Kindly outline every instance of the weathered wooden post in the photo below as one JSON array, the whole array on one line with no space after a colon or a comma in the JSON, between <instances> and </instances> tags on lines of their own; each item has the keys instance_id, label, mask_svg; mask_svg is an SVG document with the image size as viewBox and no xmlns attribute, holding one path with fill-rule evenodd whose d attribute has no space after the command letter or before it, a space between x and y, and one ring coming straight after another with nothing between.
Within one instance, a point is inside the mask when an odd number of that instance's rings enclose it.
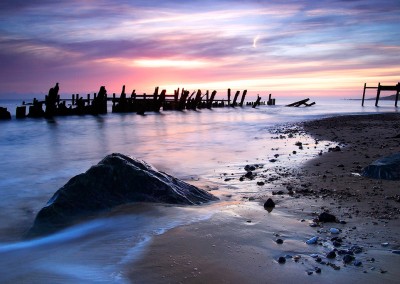
<instances>
[{"instance_id":1,"label":"weathered wooden post","mask_svg":"<svg viewBox=\"0 0 400 284\"><path fill-rule=\"evenodd\" d=\"M76 95L72 94L72 105L75 105L75 96Z\"/></svg>"},{"instance_id":2,"label":"weathered wooden post","mask_svg":"<svg viewBox=\"0 0 400 284\"><path fill-rule=\"evenodd\" d=\"M395 101L395 107L397 107L398 99L400 91L400 82L398 82L398 84L396 86L397 89Z\"/></svg>"},{"instance_id":3,"label":"weathered wooden post","mask_svg":"<svg viewBox=\"0 0 400 284\"><path fill-rule=\"evenodd\" d=\"M231 91L230 87L229 89L228 87L228 105L230 105Z\"/></svg>"},{"instance_id":4,"label":"weathered wooden post","mask_svg":"<svg viewBox=\"0 0 400 284\"><path fill-rule=\"evenodd\" d=\"M232 105L232 107L235 107L236 105L237 99L240 93L240 91L237 91L235 94L234 99Z\"/></svg>"},{"instance_id":5,"label":"weathered wooden post","mask_svg":"<svg viewBox=\"0 0 400 284\"><path fill-rule=\"evenodd\" d=\"M112 101L113 105L112 106L114 110L116 98L116 94L114 93L113 92L113 97Z\"/></svg>"},{"instance_id":6,"label":"weathered wooden post","mask_svg":"<svg viewBox=\"0 0 400 284\"><path fill-rule=\"evenodd\" d=\"M261 98L258 94L257 96L257 99L255 103L253 104L252 108L254 108L258 105L260 104Z\"/></svg>"},{"instance_id":7,"label":"weathered wooden post","mask_svg":"<svg viewBox=\"0 0 400 284\"><path fill-rule=\"evenodd\" d=\"M365 95L366 91L366 83L364 83L364 86L362 100L362 106L364 106Z\"/></svg>"},{"instance_id":8,"label":"weathered wooden post","mask_svg":"<svg viewBox=\"0 0 400 284\"><path fill-rule=\"evenodd\" d=\"M381 88L381 84L379 83L378 82L378 86L376 99L375 106L378 106L379 97L380 97Z\"/></svg>"},{"instance_id":9,"label":"weathered wooden post","mask_svg":"<svg viewBox=\"0 0 400 284\"><path fill-rule=\"evenodd\" d=\"M16 116L17 120L19 118L25 118L26 116L26 106L20 106L16 108Z\"/></svg>"},{"instance_id":10,"label":"weathered wooden post","mask_svg":"<svg viewBox=\"0 0 400 284\"><path fill-rule=\"evenodd\" d=\"M90 94L87 94L87 103L90 107Z\"/></svg>"},{"instance_id":11,"label":"weathered wooden post","mask_svg":"<svg viewBox=\"0 0 400 284\"><path fill-rule=\"evenodd\" d=\"M214 99L217 92L215 89L211 94L210 101L209 99L207 108L210 109L211 109L213 102Z\"/></svg>"},{"instance_id":12,"label":"weathered wooden post","mask_svg":"<svg viewBox=\"0 0 400 284\"><path fill-rule=\"evenodd\" d=\"M241 101L239 105L242 107L244 102L245 96L246 98L247 90L244 90L242 94Z\"/></svg>"}]
</instances>

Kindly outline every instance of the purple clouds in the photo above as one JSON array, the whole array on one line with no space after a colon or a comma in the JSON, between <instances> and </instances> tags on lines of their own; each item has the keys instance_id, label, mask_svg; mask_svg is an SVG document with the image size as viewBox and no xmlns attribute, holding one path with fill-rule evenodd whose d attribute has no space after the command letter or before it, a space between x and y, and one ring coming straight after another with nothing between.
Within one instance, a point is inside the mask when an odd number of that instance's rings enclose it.
<instances>
[{"instance_id":1,"label":"purple clouds","mask_svg":"<svg viewBox=\"0 0 400 284\"><path fill-rule=\"evenodd\" d=\"M0 59L3 68L0 74L0 94L12 92L41 92L56 81L61 82L61 92L95 91L99 85L108 84L110 89L119 89L122 84L134 84L138 91L149 89L156 85L212 85L221 86L235 80L240 80L251 86L242 86L254 91L260 91L264 89L281 90L278 83L284 76L297 89L307 91L305 80L329 76L336 78L338 86L350 92L369 80L391 81L399 79L392 75L378 76L376 68L385 69L400 74L394 62L399 62L400 56L399 16L400 1L191 1L104 1L3 1L0 5ZM349 82L343 83L340 74L357 69L357 75ZM132 82L126 82L130 78L141 78ZM264 77L266 83L261 85Z\"/></svg>"}]
</instances>

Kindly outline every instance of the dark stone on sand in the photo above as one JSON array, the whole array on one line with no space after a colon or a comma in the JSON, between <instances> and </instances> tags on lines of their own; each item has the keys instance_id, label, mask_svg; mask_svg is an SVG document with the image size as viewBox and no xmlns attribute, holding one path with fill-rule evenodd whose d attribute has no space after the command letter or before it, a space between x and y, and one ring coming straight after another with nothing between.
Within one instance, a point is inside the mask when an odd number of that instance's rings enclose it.
<instances>
[{"instance_id":1,"label":"dark stone on sand","mask_svg":"<svg viewBox=\"0 0 400 284\"><path fill-rule=\"evenodd\" d=\"M284 241L283 240L279 238L279 239L276 240L276 243L279 244L283 244Z\"/></svg>"},{"instance_id":2,"label":"dark stone on sand","mask_svg":"<svg viewBox=\"0 0 400 284\"><path fill-rule=\"evenodd\" d=\"M363 169L361 175L367 177L375 179L394 180L400 180L400 153L396 153L396 154L378 159Z\"/></svg>"},{"instance_id":3,"label":"dark stone on sand","mask_svg":"<svg viewBox=\"0 0 400 284\"><path fill-rule=\"evenodd\" d=\"M329 259L333 259L337 256L336 255L335 251L331 251L325 256Z\"/></svg>"},{"instance_id":4,"label":"dark stone on sand","mask_svg":"<svg viewBox=\"0 0 400 284\"><path fill-rule=\"evenodd\" d=\"M346 264L348 264L352 262L353 260L354 262L355 257L353 255L347 254L343 256L343 262Z\"/></svg>"},{"instance_id":5,"label":"dark stone on sand","mask_svg":"<svg viewBox=\"0 0 400 284\"><path fill-rule=\"evenodd\" d=\"M340 152L341 150L342 149L338 146L334 147L332 147L328 148L328 152Z\"/></svg>"},{"instance_id":6,"label":"dark stone on sand","mask_svg":"<svg viewBox=\"0 0 400 284\"><path fill-rule=\"evenodd\" d=\"M69 180L63 187L59 189L37 215L33 227L27 236L34 236L38 234L49 233L74 223L87 216L113 208L119 205L135 202L150 202L187 205L199 204L219 199L207 192L172 176L158 170L143 161L128 157L122 154L115 153L107 156L96 165L92 167L84 173L78 175Z\"/></svg>"},{"instance_id":7,"label":"dark stone on sand","mask_svg":"<svg viewBox=\"0 0 400 284\"><path fill-rule=\"evenodd\" d=\"M318 220L320 222L336 222L336 217L333 215L329 213L325 212L324 212L319 215Z\"/></svg>"},{"instance_id":8,"label":"dark stone on sand","mask_svg":"<svg viewBox=\"0 0 400 284\"><path fill-rule=\"evenodd\" d=\"M269 199L264 203L264 208L273 208L275 207L275 203L271 198L267 198Z\"/></svg>"},{"instance_id":9,"label":"dark stone on sand","mask_svg":"<svg viewBox=\"0 0 400 284\"><path fill-rule=\"evenodd\" d=\"M281 256L281 257L278 258L278 263L282 264L286 263L286 258Z\"/></svg>"}]
</instances>

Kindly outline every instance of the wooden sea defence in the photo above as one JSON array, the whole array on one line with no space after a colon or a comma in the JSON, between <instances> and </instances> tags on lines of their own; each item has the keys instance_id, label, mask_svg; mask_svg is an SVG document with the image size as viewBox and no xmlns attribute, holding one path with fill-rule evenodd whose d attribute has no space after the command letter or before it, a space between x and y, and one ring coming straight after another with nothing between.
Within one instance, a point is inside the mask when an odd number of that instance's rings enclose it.
<instances>
[{"instance_id":1,"label":"wooden sea defence","mask_svg":"<svg viewBox=\"0 0 400 284\"><path fill-rule=\"evenodd\" d=\"M398 82L397 85L381 85L379 82L377 87L367 87L367 85L368 84L364 83L364 86L362 98L362 106L364 106L364 103L366 91L368 89L377 89L377 92L375 100L375 106L378 106L379 101L380 97L381 91L394 91L396 92L395 101L395 107L397 107L399 95L400 93L400 82Z\"/></svg>"},{"instance_id":2,"label":"wooden sea defence","mask_svg":"<svg viewBox=\"0 0 400 284\"><path fill-rule=\"evenodd\" d=\"M50 89L44 100L41 101L34 98L31 103L24 103L16 108L16 118L20 118L31 117L35 118L74 115L85 115L89 114L93 115L104 114L108 113L108 102L113 103L111 108L113 113L132 113L143 114L146 112L158 112L161 110L174 110L178 111L189 110L208 109L222 107L243 107L247 93L245 89L240 97L241 91L237 91L232 99L231 97L231 89L227 89L227 98L221 99L216 99L217 91L212 92L199 90L191 92L183 88L174 90L174 94L167 94L165 90L160 90L157 86L152 94L137 94L135 89L128 96L124 85L119 96L113 93L112 97L108 97L105 86L101 86L98 93L94 93L92 98L90 93L85 97L73 93L71 99L61 99L59 93L59 85L57 82L56 85ZM256 101L246 103L254 108L259 105L266 104L260 101L262 97L258 96ZM275 105L275 99L272 99L270 93L267 105Z\"/></svg>"}]
</instances>

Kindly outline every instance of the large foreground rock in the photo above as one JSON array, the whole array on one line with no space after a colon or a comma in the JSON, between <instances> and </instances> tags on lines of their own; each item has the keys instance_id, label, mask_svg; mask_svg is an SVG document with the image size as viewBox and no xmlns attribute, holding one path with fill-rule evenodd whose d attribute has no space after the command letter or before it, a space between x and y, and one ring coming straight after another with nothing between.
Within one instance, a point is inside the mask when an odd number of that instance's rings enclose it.
<instances>
[{"instance_id":1,"label":"large foreground rock","mask_svg":"<svg viewBox=\"0 0 400 284\"><path fill-rule=\"evenodd\" d=\"M379 159L375 161L363 169L361 175L367 177L376 179L395 180L400 180L400 153L398 153L390 156Z\"/></svg>"},{"instance_id":2,"label":"large foreground rock","mask_svg":"<svg viewBox=\"0 0 400 284\"><path fill-rule=\"evenodd\" d=\"M68 225L83 217L127 203L136 202L154 202L187 205L199 204L219 199L209 193L185 182L157 170L145 162L116 153L107 156L101 161L84 173L74 177L54 194L45 207L39 211L29 235L34 235L51 232Z\"/></svg>"}]
</instances>

